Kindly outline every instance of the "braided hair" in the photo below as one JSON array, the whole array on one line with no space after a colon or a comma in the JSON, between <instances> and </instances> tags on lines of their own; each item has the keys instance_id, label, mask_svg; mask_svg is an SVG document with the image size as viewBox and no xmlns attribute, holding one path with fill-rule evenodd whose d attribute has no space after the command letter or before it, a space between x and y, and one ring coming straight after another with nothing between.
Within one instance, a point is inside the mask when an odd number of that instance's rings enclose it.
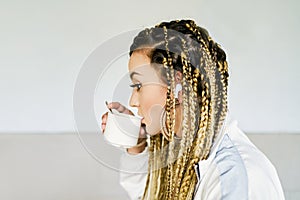
<instances>
[{"instance_id":1,"label":"braided hair","mask_svg":"<svg viewBox=\"0 0 300 200\"><path fill-rule=\"evenodd\" d=\"M170 199L175 200L180 199L193 199L194 192L197 179L194 169L194 165L200 161L207 159L212 145L224 122L227 111L227 105L228 69L225 53L217 43L212 40L208 33L204 28L197 26L193 20L176 20L168 22L163 22L152 28L147 28L139 33L135 38L130 48L129 56L135 51L139 51L143 50L151 60L151 64L158 72L163 80L168 86L166 101L165 112L166 130L162 130L162 134L154 135L150 137L148 175L146 185L142 199ZM182 135L181 139L175 138L175 110L176 106L174 97L175 83L174 72L179 71L183 74L182 83L182 106L183 110Z\"/></svg>"}]
</instances>

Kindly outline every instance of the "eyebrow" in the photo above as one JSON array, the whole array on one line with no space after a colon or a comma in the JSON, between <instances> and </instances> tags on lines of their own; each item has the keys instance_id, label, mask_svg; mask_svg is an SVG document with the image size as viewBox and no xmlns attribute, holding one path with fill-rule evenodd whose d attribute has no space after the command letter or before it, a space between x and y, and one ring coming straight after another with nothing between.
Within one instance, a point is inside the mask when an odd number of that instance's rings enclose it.
<instances>
[{"instance_id":1,"label":"eyebrow","mask_svg":"<svg viewBox=\"0 0 300 200\"><path fill-rule=\"evenodd\" d=\"M135 72L130 73L130 79L132 79L134 75L142 75L140 73L133 71Z\"/></svg>"}]
</instances>

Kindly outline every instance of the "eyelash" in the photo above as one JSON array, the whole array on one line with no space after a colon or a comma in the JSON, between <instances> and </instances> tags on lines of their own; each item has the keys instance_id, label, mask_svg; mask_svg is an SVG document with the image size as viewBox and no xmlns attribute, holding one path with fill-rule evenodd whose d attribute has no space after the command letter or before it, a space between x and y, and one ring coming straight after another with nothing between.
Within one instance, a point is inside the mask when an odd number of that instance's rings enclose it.
<instances>
[{"instance_id":1,"label":"eyelash","mask_svg":"<svg viewBox=\"0 0 300 200\"><path fill-rule=\"evenodd\" d=\"M137 92L138 91L141 89L142 85L141 83L136 83L138 84L133 84L129 86L133 88L136 87L137 88Z\"/></svg>"}]
</instances>

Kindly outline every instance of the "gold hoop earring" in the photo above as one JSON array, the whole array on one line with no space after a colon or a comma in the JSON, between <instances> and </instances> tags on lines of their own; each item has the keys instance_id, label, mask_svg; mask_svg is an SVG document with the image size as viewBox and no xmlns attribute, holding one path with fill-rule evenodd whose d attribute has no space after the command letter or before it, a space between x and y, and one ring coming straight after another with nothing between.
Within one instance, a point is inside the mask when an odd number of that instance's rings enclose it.
<instances>
[{"instance_id":1,"label":"gold hoop earring","mask_svg":"<svg viewBox=\"0 0 300 200\"><path fill-rule=\"evenodd\" d=\"M164 106L162 114L160 118L160 123L162 124L160 124L162 128L161 130L163 135L164 136L166 140L170 141L170 133L169 133L167 128L166 125L166 110L165 106Z\"/></svg>"}]
</instances>

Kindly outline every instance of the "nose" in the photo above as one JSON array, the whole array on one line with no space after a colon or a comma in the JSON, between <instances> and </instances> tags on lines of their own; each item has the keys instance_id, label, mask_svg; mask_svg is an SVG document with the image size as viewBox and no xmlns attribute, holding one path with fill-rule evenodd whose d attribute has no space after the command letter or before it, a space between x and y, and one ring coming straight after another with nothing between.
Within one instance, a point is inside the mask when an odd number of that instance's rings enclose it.
<instances>
[{"instance_id":1,"label":"nose","mask_svg":"<svg viewBox=\"0 0 300 200\"><path fill-rule=\"evenodd\" d=\"M136 91L134 90L133 90L131 95L129 103L131 107L138 107L139 105L138 95Z\"/></svg>"}]
</instances>

